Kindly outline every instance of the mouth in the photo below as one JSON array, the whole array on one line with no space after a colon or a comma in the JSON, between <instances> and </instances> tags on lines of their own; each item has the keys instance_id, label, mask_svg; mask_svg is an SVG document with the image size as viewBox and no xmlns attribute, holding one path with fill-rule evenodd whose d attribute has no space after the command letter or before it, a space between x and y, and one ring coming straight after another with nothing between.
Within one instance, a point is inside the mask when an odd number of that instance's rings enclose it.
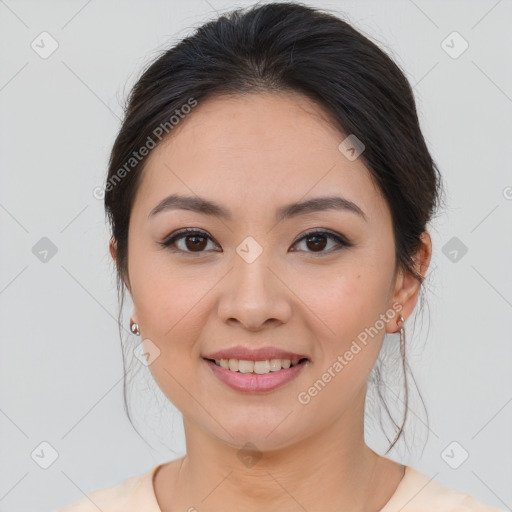
<instances>
[{"instance_id":1,"label":"mouth","mask_svg":"<svg viewBox=\"0 0 512 512\"><path fill-rule=\"evenodd\" d=\"M202 358L212 363L229 371L250 374L264 375L273 372L278 372L307 362L309 359L305 357L304 358L288 359L270 359L254 361L250 360L226 359L224 358L218 359Z\"/></svg>"},{"instance_id":2,"label":"mouth","mask_svg":"<svg viewBox=\"0 0 512 512\"><path fill-rule=\"evenodd\" d=\"M283 359L259 360L255 361L251 360L223 359L218 360L201 357L204 361L214 376L221 382L235 391L247 393L260 393L273 391L288 383L298 376L307 366L310 361L306 358L294 359L295 360Z\"/></svg>"}]
</instances>

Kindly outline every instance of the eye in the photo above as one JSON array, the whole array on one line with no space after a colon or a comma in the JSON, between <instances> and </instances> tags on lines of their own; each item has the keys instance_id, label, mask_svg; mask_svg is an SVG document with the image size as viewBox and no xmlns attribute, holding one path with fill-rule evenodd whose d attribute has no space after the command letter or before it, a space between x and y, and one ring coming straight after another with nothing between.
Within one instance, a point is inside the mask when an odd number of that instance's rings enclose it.
<instances>
[{"instance_id":1,"label":"eye","mask_svg":"<svg viewBox=\"0 0 512 512\"><path fill-rule=\"evenodd\" d=\"M316 231L311 231L302 236L294 245L304 241L306 247L314 249L314 250L306 252L320 253L333 252L333 247L326 251L324 250L328 243L324 240L330 240L335 242L334 252L344 247L349 247L354 244L348 242L344 237L334 232L324 230Z\"/></svg>"},{"instance_id":2,"label":"eye","mask_svg":"<svg viewBox=\"0 0 512 512\"><path fill-rule=\"evenodd\" d=\"M176 252L194 253L197 252L201 253L207 244L207 241L212 241L211 237L203 231L187 228L174 233L159 244ZM175 242L183 242L182 247L177 246L179 245ZM173 244L177 249L172 248Z\"/></svg>"},{"instance_id":3,"label":"eye","mask_svg":"<svg viewBox=\"0 0 512 512\"><path fill-rule=\"evenodd\" d=\"M209 241L213 242L212 238L204 231L191 228L186 228L174 233L159 244L175 252L190 253L204 253ZM306 252L318 253L321 254L338 250L344 247L351 247L353 244L349 242L342 236L334 232L326 230L318 230L308 232L295 242L294 246L301 242L305 242L305 246L311 250ZM324 250L329 244L324 240L330 240L334 242L334 247L331 246L328 251ZM181 247L177 243L181 242ZM297 252L293 248L292 252Z\"/></svg>"}]
</instances>

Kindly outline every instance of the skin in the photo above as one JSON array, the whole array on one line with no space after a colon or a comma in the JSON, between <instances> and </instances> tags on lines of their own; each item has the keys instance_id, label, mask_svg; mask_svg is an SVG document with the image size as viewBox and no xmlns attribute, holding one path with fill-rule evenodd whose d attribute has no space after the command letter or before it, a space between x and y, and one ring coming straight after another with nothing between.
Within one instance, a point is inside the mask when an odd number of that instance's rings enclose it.
<instances>
[{"instance_id":1,"label":"skin","mask_svg":"<svg viewBox=\"0 0 512 512\"><path fill-rule=\"evenodd\" d=\"M371 451L364 441L364 405L367 378L376 360L385 334L398 331L400 313L407 320L417 301L420 284L413 276L395 271L395 251L390 210L360 158L351 161L337 149L345 136L332 126L324 109L307 98L291 92L216 97L200 103L149 156L133 206L129 229L127 286L134 302L132 319L139 325L141 340L148 339L161 351L149 368L162 391L183 414L187 455L162 466L153 481L156 497L162 511L187 511L191 506L203 512L226 510L297 512L331 512L345 510L378 511L388 502L403 476L405 467ZM246 394L227 387L214 376L200 355L240 344L255 346L272 345L306 355L310 360L295 379L273 392ZM296 396L311 387L364 330L398 302L403 307L306 406ZM326 210L276 222L273 211L285 204L324 195L340 195L358 204L368 221L349 211ZM149 212L170 193L201 196L219 203L234 214L230 222L187 210L167 210L148 220ZM205 231L210 238L196 251L197 241L185 238L175 243L188 255L158 245L175 230L190 227ZM335 250L337 242L328 238L319 240L328 244L323 250L300 236L313 228L334 230L355 245ZM251 264L239 256L235 248L250 235L264 250ZM416 259L418 271L425 276L432 252L431 237L425 232ZM247 441L256 446L260 460L250 468L236 456ZM116 248L113 242L110 249L115 260Z\"/></svg>"}]
</instances>

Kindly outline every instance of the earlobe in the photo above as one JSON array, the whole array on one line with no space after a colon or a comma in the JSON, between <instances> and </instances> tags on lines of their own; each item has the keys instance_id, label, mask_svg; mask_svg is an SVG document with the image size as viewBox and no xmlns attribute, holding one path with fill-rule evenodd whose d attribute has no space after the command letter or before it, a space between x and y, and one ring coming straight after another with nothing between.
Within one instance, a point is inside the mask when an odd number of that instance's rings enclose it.
<instances>
[{"instance_id":1,"label":"earlobe","mask_svg":"<svg viewBox=\"0 0 512 512\"><path fill-rule=\"evenodd\" d=\"M415 276L409 273L400 272L397 278L395 288L395 292L392 299L392 304L398 302L402 307L399 313L406 319L410 316L416 304L421 286L421 284ZM430 263L432 252L432 243L429 233L425 231L421 236L421 245L418 251L414 257L415 269L424 279ZM390 325L390 330L394 327ZM392 329L388 332L394 332Z\"/></svg>"}]
</instances>

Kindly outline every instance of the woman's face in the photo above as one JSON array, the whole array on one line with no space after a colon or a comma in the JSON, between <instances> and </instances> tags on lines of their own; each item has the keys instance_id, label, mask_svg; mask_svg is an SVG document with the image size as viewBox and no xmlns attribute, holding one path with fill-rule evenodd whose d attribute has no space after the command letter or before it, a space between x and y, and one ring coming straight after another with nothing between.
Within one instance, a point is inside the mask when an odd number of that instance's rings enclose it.
<instances>
[{"instance_id":1,"label":"woman's face","mask_svg":"<svg viewBox=\"0 0 512 512\"><path fill-rule=\"evenodd\" d=\"M302 96L294 94L253 94L242 96L224 96L202 102L172 130L170 138L150 153L132 210L129 230L128 271L134 309L132 317L138 325L150 358L150 369L159 387L184 415L185 423L236 448L250 441L261 451L284 447L332 427L338 428L352 413L361 414L367 376L375 363L385 332L396 332L398 315L407 316L415 305L417 288L414 280L398 274L395 281L395 252L390 211L360 159L338 149L344 137L330 125L319 106ZM291 379L279 385L278 370L265 375L237 373L243 387L272 380L274 388L234 389L218 376L219 372L231 372L203 359L215 352L240 346L251 349L269 347L307 357ZM227 216L221 216L170 206L152 214L152 210L171 194L214 202ZM343 198L335 208L291 208L285 217L276 216L285 206L323 197ZM193 228L201 233L187 234L166 248L161 243L182 228ZM268 370L264 363L258 363L259 370ZM319 232L328 230L334 238Z\"/></svg>"}]
</instances>

